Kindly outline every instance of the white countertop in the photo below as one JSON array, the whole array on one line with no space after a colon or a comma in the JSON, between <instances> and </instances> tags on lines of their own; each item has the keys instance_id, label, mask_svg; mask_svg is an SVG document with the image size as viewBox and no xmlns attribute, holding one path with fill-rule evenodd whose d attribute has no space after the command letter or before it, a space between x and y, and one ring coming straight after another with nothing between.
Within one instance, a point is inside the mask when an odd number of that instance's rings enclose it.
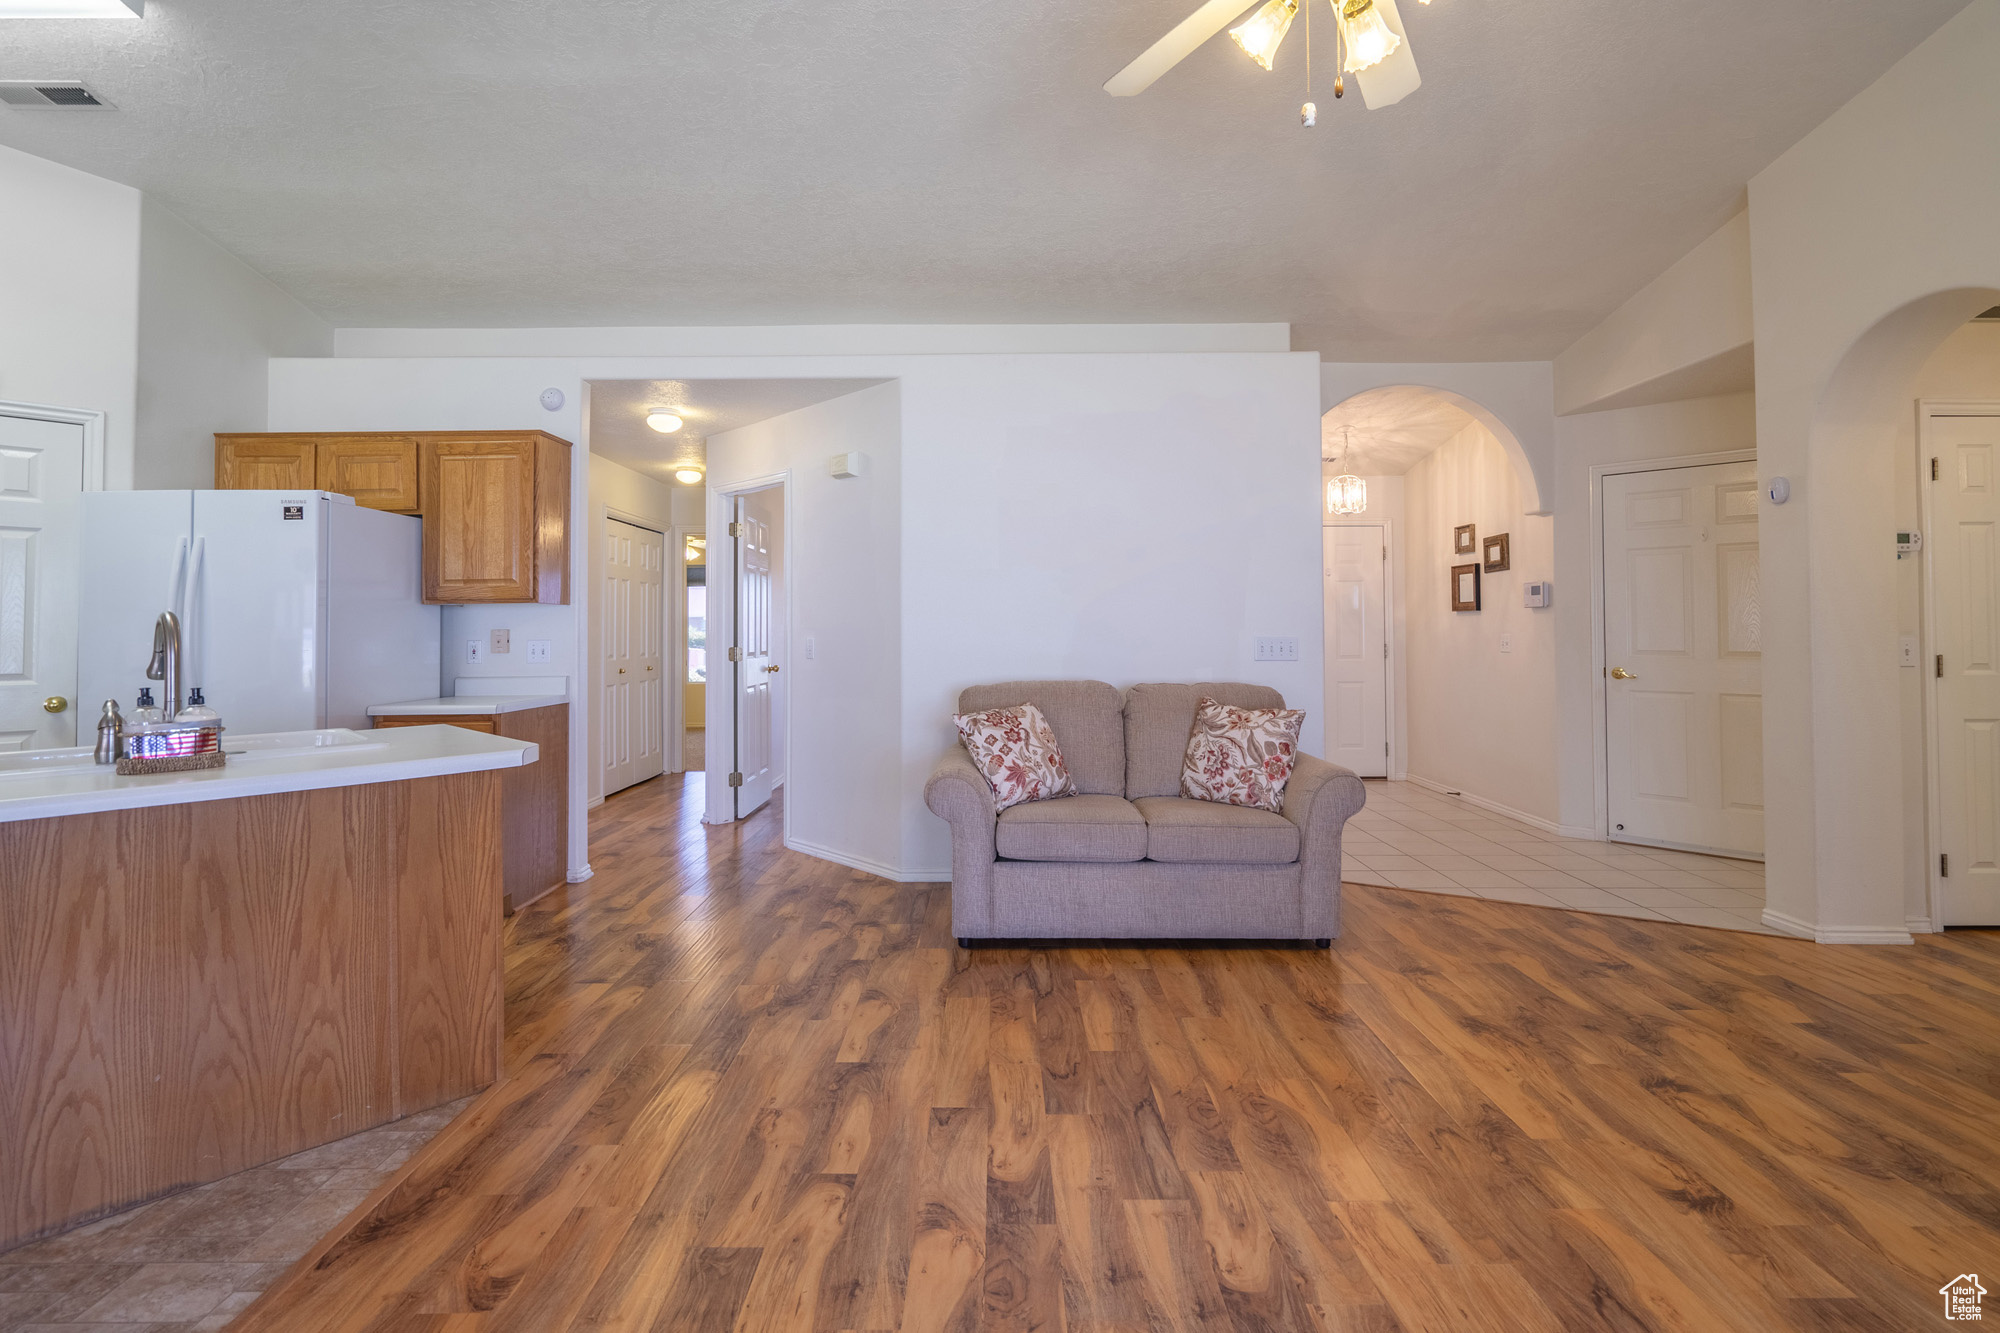
<instances>
[{"instance_id":1,"label":"white countertop","mask_svg":"<svg viewBox=\"0 0 2000 1333\"><path fill-rule=\"evenodd\" d=\"M339 729L237 736L224 731L223 748L230 758L222 768L146 776L118 776L109 765L95 765L89 747L0 754L0 822L397 781L519 766L536 762L539 748L534 743L491 736L447 724L366 731Z\"/></svg>"},{"instance_id":2,"label":"white countertop","mask_svg":"<svg viewBox=\"0 0 2000 1333\"><path fill-rule=\"evenodd\" d=\"M371 705L366 711L370 717L494 715L568 704L568 678L564 676L542 677L491 677L457 677L453 682L453 693L449 696Z\"/></svg>"}]
</instances>

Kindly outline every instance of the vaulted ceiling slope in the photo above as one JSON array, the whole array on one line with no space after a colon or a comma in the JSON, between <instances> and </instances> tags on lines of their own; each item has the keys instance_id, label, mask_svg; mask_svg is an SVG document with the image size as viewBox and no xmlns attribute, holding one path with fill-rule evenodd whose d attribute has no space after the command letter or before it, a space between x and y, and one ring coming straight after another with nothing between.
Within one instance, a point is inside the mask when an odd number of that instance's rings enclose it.
<instances>
[{"instance_id":1,"label":"vaulted ceiling slope","mask_svg":"<svg viewBox=\"0 0 2000 1333\"><path fill-rule=\"evenodd\" d=\"M1297 344L1340 360L1548 358L1733 214L1747 179L1966 4L1966 0L1692 0L1674 4L1459 0L1404 6L1425 86L1399 105L1371 113L1319 83L1320 127L1300 129L1303 43L1293 40L1266 74L1217 37L1139 98L1108 98L1101 82L1194 7L1194 0L1029 0L1000 4L577 0L150 0L145 22L8 20L0 39L0 78L83 77L120 109L113 113L0 109L0 142L150 191L339 326L507 326L884 322L1291 321Z\"/></svg>"}]
</instances>

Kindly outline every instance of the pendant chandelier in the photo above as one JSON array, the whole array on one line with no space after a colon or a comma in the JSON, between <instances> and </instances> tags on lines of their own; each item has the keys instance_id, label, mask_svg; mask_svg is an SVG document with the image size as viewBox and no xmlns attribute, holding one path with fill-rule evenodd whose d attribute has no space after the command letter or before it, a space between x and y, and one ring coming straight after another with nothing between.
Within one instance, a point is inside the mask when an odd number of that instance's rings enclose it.
<instances>
[{"instance_id":1,"label":"pendant chandelier","mask_svg":"<svg viewBox=\"0 0 2000 1333\"><path fill-rule=\"evenodd\" d=\"M1341 473L1326 482L1326 505L1328 513L1334 515L1347 515L1363 513L1367 507L1366 484L1362 478L1352 474L1348 464L1348 457L1351 450L1350 428L1343 426L1343 450L1340 460Z\"/></svg>"}]
</instances>

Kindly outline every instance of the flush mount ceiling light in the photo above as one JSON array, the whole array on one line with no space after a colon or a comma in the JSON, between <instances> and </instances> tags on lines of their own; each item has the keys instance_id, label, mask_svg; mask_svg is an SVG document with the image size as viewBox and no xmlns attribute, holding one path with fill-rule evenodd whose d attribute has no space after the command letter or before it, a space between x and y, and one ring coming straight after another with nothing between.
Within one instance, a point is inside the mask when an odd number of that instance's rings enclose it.
<instances>
[{"instance_id":1,"label":"flush mount ceiling light","mask_svg":"<svg viewBox=\"0 0 2000 1333\"><path fill-rule=\"evenodd\" d=\"M645 419L648 426L656 432L665 433L672 433L681 429L684 424L683 418L672 410L656 409L649 412Z\"/></svg>"},{"instance_id":2,"label":"flush mount ceiling light","mask_svg":"<svg viewBox=\"0 0 2000 1333\"><path fill-rule=\"evenodd\" d=\"M1422 83L1395 0L1329 0L1336 26L1335 54L1340 72L1333 87L1336 99L1345 95L1345 73L1354 75L1365 105L1371 110L1395 104ZM1137 95L1249 9L1252 0L1209 0L1103 85L1107 93L1121 97ZM1303 6L1306 16L1305 62L1307 101L1301 106L1301 123L1309 127L1317 123L1317 109L1311 101L1311 0L1266 0L1251 18L1229 31L1238 46L1264 70L1271 70L1279 47Z\"/></svg>"},{"instance_id":3,"label":"flush mount ceiling light","mask_svg":"<svg viewBox=\"0 0 2000 1333\"><path fill-rule=\"evenodd\" d=\"M144 0L0 0L0 18L143 18Z\"/></svg>"},{"instance_id":4,"label":"flush mount ceiling light","mask_svg":"<svg viewBox=\"0 0 2000 1333\"><path fill-rule=\"evenodd\" d=\"M1348 456L1351 450L1348 427L1343 427L1343 450L1340 460L1341 474L1329 480L1326 485L1326 506L1329 514L1343 515L1363 513L1367 507L1366 485L1364 480L1351 473L1348 464Z\"/></svg>"},{"instance_id":5,"label":"flush mount ceiling light","mask_svg":"<svg viewBox=\"0 0 2000 1333\"><path fill-rule=\"evenodd\" d=\"M675 469L674 474L675 480L683 484L690 485L700 484L706 475L702 469L691 466L682 466Z\"/></svg>"}]
</instances>

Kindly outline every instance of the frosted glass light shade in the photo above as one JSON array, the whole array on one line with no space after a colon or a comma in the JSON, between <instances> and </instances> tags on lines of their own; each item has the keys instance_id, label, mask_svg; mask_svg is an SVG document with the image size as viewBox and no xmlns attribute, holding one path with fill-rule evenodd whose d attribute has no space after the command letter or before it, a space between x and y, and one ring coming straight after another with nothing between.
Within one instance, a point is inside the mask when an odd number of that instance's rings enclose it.
<instances>
[{"instance_id":1,"label":"frosted glass light shade","mask_svg":"<svg viewBox=\"0 0 2000 1333\"><path fill-rule=\"evenodd\" d=\"M1356 73L1374 66L1391 54L1402 44L1402 39L1386 25L1374 0L1334 0L1347 50L1343 68L1346 72Z\"/></svg>"},{"instance_id":2,"label":"frosted glass light shade","mask_svg":"<svg viewBox=\"0 0 2000 1333\"><path fill-rule=\"evenodd\" d=\"M1298 0L1269 0L1250 19L1230 31L1230 35L1244 51L1264 69L1270 71L1277 50L1298 11Z\"/></svg>"},{"instance_id":3,"label":"frosted glass light shade","mask_svg":"<svg viewBox=\"0 0 2000 1333\"><path fill-rule=\"evenodd\" d=\"M144 0L0 0L0 18L143 18Z\"/></svg>"},{"instance_id":4,"label":"frosted glass light shade","mask_svg":"<svg viewBox=\"0 0 2000 1333\"><path fill-rule=\"evenodd\" d=\"M674 473L675 479L683 484L692 485L702 482L704 478L703 471L690 467L680 467Z\"/></svg>"},{"instance_id":5,"label":"frosted glass light shade","mask_svg":"<svg viewBox=\"0 0 2000 1333\"><path fill-rule=\"evenodd\" d=\"M1367 508L1366 485L1364 480L1355 475L1343 475L1328 480L1326 487L1326 501L1328 514L1356 514L1364 512Z\"/></svg>"},{"instance_id":6,"label":"frosted glass light shade","mask_svg":"<svg viewBox=\"0 0 2000 1333\"><path fill-rule=\"evenodd\" d=\"M649 413L645 419L646 423L652 430L662 433L670 433L680 430L684 423L680 416L668 410L656 410Z\"/></svg>"}]
</instances>

